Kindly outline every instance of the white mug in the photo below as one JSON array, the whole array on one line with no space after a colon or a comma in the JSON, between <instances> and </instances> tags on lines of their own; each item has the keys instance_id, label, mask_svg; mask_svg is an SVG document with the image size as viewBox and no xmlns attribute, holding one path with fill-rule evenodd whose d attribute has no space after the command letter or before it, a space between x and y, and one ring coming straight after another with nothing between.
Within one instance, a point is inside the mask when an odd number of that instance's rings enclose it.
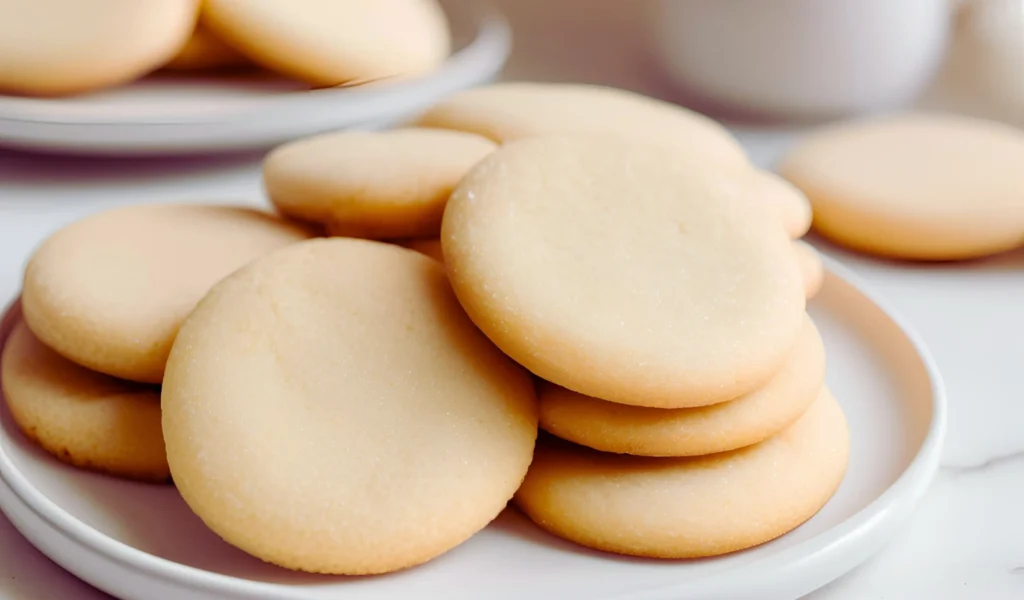
<instances>
[{"instance_id":1,"label":"white mug","mask_svg":"<svg viewBox=\"0 0 1024 600\"><path fill-rule=\"evenodd\" d=\"M949 0L658 0L653 17L658 51L670 77L690 93L717 104L763 115L810 117L829 117L895 107L912 99L929 82L943 57L949 36L951 7Z\"/></svg>"}]
</instances>

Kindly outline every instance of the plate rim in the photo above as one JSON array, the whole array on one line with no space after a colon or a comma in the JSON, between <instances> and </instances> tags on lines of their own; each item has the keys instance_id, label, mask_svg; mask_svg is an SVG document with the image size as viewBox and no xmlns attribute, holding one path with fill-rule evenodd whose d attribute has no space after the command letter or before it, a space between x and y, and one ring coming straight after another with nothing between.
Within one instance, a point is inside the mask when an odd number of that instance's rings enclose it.
<instances>
[{"instance_id":1,"label":"plate rim","mask_svg":"<svg viewBox=\"0 0 1024 600\"><path fill-rule=\"evenodd\" d=\"M938 469L948 418L946 388L936 362L920 335L901 313L880 297L857 275L834 258L822 255L822 259L827 273L844 281L876 306L898 327L920 359L931 388L931 419L926 434L913 458L896 479L870 503L840 523L792 547L744 566L757 572L745 585L755 586L779 579L790 579L793 569L805 570L812 563L827 561L855 541L859 530L877 530L894 519L898 520L922 499ZM209 593L243 594L256 600L278 600L289 597L288 586L251 581L208 571L155 556L107 536L74 517L32 485L0 446L0 480L8 486L17 500L49 526L87 549L132 571L175 585L186 584ZM645 600L711 592L715 575L683 582L608 596L606 600ZM11 326L20 311L20 297L16 297L5 310L4 324ZM0 326L0 346L6 333Z\"/></svg>"}]
</instances>

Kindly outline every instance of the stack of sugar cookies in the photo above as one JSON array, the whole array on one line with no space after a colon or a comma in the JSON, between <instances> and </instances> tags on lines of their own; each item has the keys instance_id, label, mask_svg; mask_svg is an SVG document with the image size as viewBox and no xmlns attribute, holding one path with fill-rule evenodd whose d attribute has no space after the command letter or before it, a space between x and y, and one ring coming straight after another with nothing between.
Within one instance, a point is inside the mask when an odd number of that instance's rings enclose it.
<instances>
[{"instance_id":1,"label":"stack of sugar cookies","mask_svg":"<svg viewBox=\"0 0 1024 600\"><path fill-rule=\"evenodd\" d=\"M265 165L266 188L277 208L291 216L323 224L329 233L395 241L441 258L463 309L496 346L539 378L540 427L574 445L544 438L515 502L537 523L556 534L605 551L663 557L707 556L749 547L779 536L813 515L835 491L845 471L847 447L844 417L824 386L825 354L818 332L804 310L804 300L821 286L821 263L811 246L790 241L806 232L811 219L806 199L784 180L751 167L736 142L717 124L681 109L618 90L569 85L501 84L456 95L426 113L415 128L384 133L334 134L289 144L270 154Z\"/></svg>"},{"instance_id":2,"label":"stack of sugar cookies","mask_svg":"<svg viewBox=\"0 0 1024 600\"><path fill-rule=\"evenodd\" d=\"M825 352L805 307L807 278L799 264L816 256L792 246L809 221L805 199L780 179L752 167L736 142L717 124L690 111L621 91L588 86L502 84L455 96L426 113L416 126L388 132L331 134L291 143L270 153L264 164L265 189L282 217L233 207L138 206L101 213L60 230L38 248L25 271L23 317L3 353L2 385L15 420L40 445L72 464L127 477L172 482L190 508L222 539L261 559L291 569L330 574L379 574L424 563L460 544L492 521L511 500L544 529L582 544L619 553L658 557L708 556L756 545L789 531L814 514L835 491L845 471L848 439L843 413L824 386Z\"/></svg>"},{"instance_id":3,"label":"stack of sugar cookies","mask_svg":"<svg viewBox=\"0 0 1024 600\"><path fill-rule=\"evenodd\" d=\"M0 0L0 90L7 93L47 96L86 92L123 84L157 69L196 71L258 65L288 77L319 87L422 74L436 68L450 53L450 36L446 18L437 0L146 0Z\"/></svg>"}]
</instances>

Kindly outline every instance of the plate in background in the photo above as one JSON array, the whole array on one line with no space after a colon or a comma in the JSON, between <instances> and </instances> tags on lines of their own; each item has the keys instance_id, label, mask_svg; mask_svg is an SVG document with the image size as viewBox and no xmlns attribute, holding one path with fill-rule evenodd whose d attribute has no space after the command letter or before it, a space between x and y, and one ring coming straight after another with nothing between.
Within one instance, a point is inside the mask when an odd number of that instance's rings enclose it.
<instances>
[{"instance_id":1,"label":"plate in background","mask_svg":"<svg viewBox=\"0 0 1024 600\"><path fill-rule=\"evenodd\" d=\"M96 587L127 600L174 600L185 597L206 600L324 600L331 598L366 600L399 597L508 599L585 597L612 600L654 600L659 599L726 600L756 597L763 600L787 600L801 596L849 571L879 549L895 532L923 496L937 468L947 419L943 386L928 352L900 319L867 294L847 270L828 258L825 286L809 307L828 352L828 383L846 413L851 433L851 457L847 475L835 496L816 516L789 534L761 546L722 557L684 561L636 559L587 550L542 532L514 509L508 509L486 529L456 549L420 567L377 577L332 577L295 573L261 562L224 543L192 514L172 487L132 483L69 468L36 448L16 430L4 403L0 415L0 507L29 541L60 565Z\"/></svg>"},{"instance_id":2,"label":"plate in background","mask_svg":"<svg viewBox=\"0 0 1024 600\"><path fill-rule=\"evenodd\" d=\"M315 89L269 74L221 74L185 75L160 72L124 86L87 95L57 98L36 98L0 95L0 145L19 149L76 154L119 155L191 154L262 149L319 132L347 128L377 128L417 114L447 94L492 80L506 63L511 47L511 31L505 18L484 3L473 0L443 0L451 25L455 51L439 69L420 78L374 82L356 86Z\"/></svg>"}]
</instances>

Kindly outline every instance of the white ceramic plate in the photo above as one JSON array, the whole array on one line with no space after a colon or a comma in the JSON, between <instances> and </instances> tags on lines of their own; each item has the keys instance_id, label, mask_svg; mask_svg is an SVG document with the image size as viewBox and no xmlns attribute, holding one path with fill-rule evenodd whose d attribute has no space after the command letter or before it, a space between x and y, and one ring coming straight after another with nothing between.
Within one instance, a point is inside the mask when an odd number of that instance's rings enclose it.
<instances>
[{"instance_id":1,"label":"white ceramic plate","mask_svg":"<svg viewBox=\"0 0 1024 600\"><path fill-rule=\"evenodd\" d=\"M587 550L543 533L512 508L498 520L462 546L421 567L380 577L329 577L294 573L260 562L223 543L191 513L172 487L135 484L71 469L38 450L20 434L5 411L0 429L0 505L17 528L46 555L88 583L128 600L227 599L293 600L420 598L558 599L562 598L727 600L754 597L764 600L796 598L847 572L881 547L922 497L937 467L945 428L946 410L942 384L925 349L906 325L858 288L847 271L830 261L824 289L810 308L828 349L828 382L846 412L852 436L852 453L847 475L836 495L815 517L791 533L763 546L719 558L685 561L632 559Z\"/></svg>"},{"instance_id":2,"label":"white ceramic plate","mask_svg":"<svg viewBox=\"0 0 1024 600\"><path fill-rule=\"evenodd\" d=\"M451 22L456 51L441 68L425 77L400 81L383 81L356 86L311 90L301 84L268 75L173 75L160 73L121 87L84 96L46 99L0 95L0 146L74 154L179 154L264 149L292 139L324 131L354 127L371 128L398 122L430 106L443 96L490 80L501 70L510 52L511 34L506 20L479 0L445 0L444 4Z\"/></svg>"}]
</instances>

